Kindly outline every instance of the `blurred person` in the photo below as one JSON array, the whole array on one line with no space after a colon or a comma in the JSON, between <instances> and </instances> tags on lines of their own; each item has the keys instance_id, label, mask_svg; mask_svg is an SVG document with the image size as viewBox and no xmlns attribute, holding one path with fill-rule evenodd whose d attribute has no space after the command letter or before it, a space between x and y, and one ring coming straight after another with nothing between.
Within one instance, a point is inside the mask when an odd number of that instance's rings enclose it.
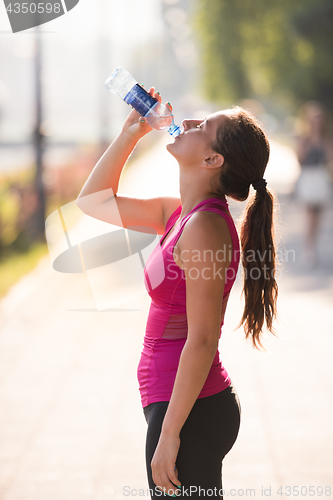
<instances>
[{"instance_id":1,"label":"blurred person","mask_svg":"<svg viewBox=\"0 0 333 500\"><path fill-rule=\"evenodd\" d=\"M182 497L200 498L204 495L222 499L222 461L235 443L240 427L241 408L237 392L219 356L218 345L229 295L235 280L240 259L240 246L237 231L225 196L241 201L248 199L251 183L256 191L245 210L240 235L244 273L245 308L240 325L244 325L245 337L251 340L254 347L261 348L264 323L274 335L272 323L276 315L277 284L275 278L275 246L273 238L273 218L274 198L263 177L269 157L269 143L264 133L251 115L240 107L209 114L205 119L183 120L183 132L166 148L179 162L180 176L180 198L164 197L141 199L118 195L118 183L124 165L139 140L152 130L144 118L135 111L131 111L119 135L98 162L79 194L76 205L89 215L119 226L119 219L114 208L115 201L124 227L149 226L162 236L145 264L145 282L151 301L141 356L137 372L144 416L147 422L146 451L147 474L151 497L156 498L164 494ZM150 284L161 254L165 272L164 280L153 289ZM161 101L160 95L151 88L149 92Z\"/></svg>"},{"instance_id":2,"label":"blurred person","mask_svg":"<svg viewBox=\"0 0 333 500\"><path fill-rule=\"evenodd\" d=\"M296 183L295 193L297 198L304 204L306 217L305 247L304 258L304 263L313 268L318 262L318 254L317 243L320 221L322 215L325 207L332 199L333 195L330 174L330 166L333 162L333 142L331 134L329 133L327 113L323 105L316 101L309 101L300 108L299 113L300 132L296 139L296 152L301 169L300 175Z\"/></svg>"}]
</instances>

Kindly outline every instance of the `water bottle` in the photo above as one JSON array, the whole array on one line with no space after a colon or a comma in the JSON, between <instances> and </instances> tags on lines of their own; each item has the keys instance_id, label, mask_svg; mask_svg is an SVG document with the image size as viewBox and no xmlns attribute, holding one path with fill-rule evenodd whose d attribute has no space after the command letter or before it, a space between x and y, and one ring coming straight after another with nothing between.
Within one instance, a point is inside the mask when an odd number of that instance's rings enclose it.
<instances>
[{"instance_id":1,"label":"water bottle","mask_svg":"<svg viewBox=\"0 0 333 500\"><path fill-rule=\"evenodd\" d=\"M141 115L145 117L148 123L153 129L161 131L164 130L168 130L169 134L176 138L179 135L181 131L179 126L175 125L172 112L164 105L152 96L141 86L137 82L128 71L121 67L118 67L106 81L105 84L110 91L117 96L122 98L126 103L130 105Z\"/></svg>"}]
</instances>

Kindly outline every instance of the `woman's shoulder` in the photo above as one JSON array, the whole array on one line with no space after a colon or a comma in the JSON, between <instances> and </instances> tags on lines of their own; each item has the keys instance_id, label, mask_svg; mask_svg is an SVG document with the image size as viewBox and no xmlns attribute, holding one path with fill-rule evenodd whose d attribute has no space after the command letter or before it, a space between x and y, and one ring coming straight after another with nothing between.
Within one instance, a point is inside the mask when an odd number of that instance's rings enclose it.
<instances>
[{"instance_id":1,"label":"woman's shoulder","mask_svg":"<svg viewBox=\"0 0 333 500\"><path fill-rule=\"evenodd\" d=\"M197 211L189 218L184 226L180 228L180 236L177 242L176 251L179 256L186 255L186 263L191 258L195 259L196 265L210 266L217 262L221 266L229 267L231 260L229 260L231 248L234 248L234 240L231 235L226 219L218 214L210 211ZM221 252L228 257L223 260L224 265L221 263L220 256ZM208 258L210 263L206 263Z\"/></svg>"},{"instance_id":2,"label":"woman's shoulder","mask_svg":"<svg viewBox=\"0 0 333 500\"><path fill-rule=\"evenodd\" d=\"M186 245L191 244L195 244L199 246L220 248L221 244L228 244L232 242L231 231L230 233L229 225L225 217L221 217L221 214L207 210L201 210L193 213L186 223L186 224L182 233L182 243Z\"/></svg>"},{"instance_id":3,"label":"woman's shoulder","mask_svg":"<svg viewBox=\"0 0 333 500\"><path fill-rule=\"evenodd\" d=\"M198 212L209 214L211 214L211 220L220 221L221 223L221 219L225 221L233 238L235 237L239 238L234 220L229 210L228 203L225 201L220 200L216 201L217 200L212 200L199 208ZM206 217L210 217L207 214Z\"/></svg>"}]
</instances>

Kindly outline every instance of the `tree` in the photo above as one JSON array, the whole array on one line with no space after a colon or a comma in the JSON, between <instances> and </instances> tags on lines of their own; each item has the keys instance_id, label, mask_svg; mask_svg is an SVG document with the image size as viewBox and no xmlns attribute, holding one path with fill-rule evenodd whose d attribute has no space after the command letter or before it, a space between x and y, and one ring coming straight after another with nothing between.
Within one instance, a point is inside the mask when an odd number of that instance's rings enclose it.
<instances>
[{"instance_id":1,"label":"tree","mask_svg":"<svg viewBox=\"0 0 333 500\"><path fill-rule=\"evenodd\" d=\"M211 99L224 100L235 100L246 97L260 97L270 95L284 97L298 105L302 100L317 99L333 109L333 59L330 54L333 43L333 0L197 0L197 9L195 21L201 45L202 59L204 74L203 82L207 96Z\"/></svg>"}]
</instances>

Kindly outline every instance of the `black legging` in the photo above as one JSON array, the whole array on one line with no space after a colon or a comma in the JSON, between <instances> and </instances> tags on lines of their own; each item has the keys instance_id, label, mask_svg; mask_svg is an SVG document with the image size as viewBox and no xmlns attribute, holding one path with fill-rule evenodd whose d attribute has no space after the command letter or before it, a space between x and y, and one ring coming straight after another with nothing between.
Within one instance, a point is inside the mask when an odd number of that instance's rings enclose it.
<instances>
[{"instance_id":1,"label":"black legging","mask_svg":"<svg viewBox=\"0 0 333 500\"><path fill-rule=\"evenodd\" d=\"M176 462L178 473L178 478L182 486L177 497L182 498L201 499L206 496L222 499L222 460L232 447L237 437L240 424L241 409L237 393L231 384L228 388L214 395L202 398L196 400L189 415L180 432L180 446ZM169 402L164 401L152 403L143 409L146 420L148 424L146 442L146 461L148 480L151 497L155 499L163 497L170 498L157 488L152 478L151 463L159 438L163 421Z\"/></svg>"}]
</instances>

